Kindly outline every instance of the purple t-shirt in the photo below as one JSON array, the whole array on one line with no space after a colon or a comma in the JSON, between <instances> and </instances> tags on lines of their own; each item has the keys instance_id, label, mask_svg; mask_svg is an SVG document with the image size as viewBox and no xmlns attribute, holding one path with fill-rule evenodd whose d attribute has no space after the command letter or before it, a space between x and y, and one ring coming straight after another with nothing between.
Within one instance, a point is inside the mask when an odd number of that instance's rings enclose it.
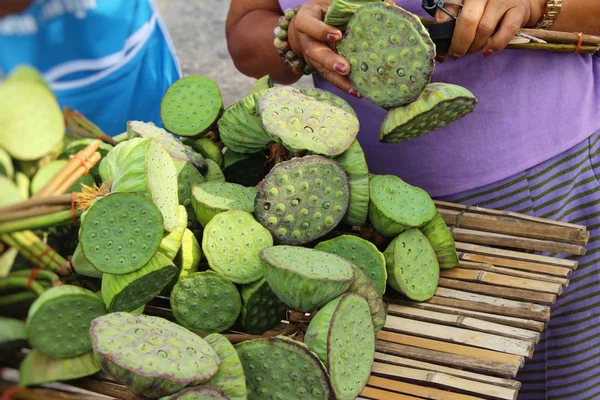
<instances>
[{"instance_id":1,"label":"purple t-shirt","mask_svg":"<svg viewBox=\"0 0 600 400\"><path fill-rule=\"evenodd\" d=\"M358 138L364 150L371 172L378 174L396 174L409 183L421 187L436 197L458 193L492 183L534 166L572 147L600 129L600 53L593 56L507 49L484 59L481 53L469 54L459 60L448 59L444 64L436 63L432 81L458 84L470 90L479 100L474 112L450 125L414 139L400 143L386 144L378 142L378 131L387 111L363 99L357 99L340 91L318 75L314 75L315 86L332 92L344 98L355 108L360 120L361 128ZM428 16L421 7L421 0L396 0L397 4L409 11L424 16ZM279 0L282 9L292 8L306 1L300 0Z\"/></svg>"}]
</instances>

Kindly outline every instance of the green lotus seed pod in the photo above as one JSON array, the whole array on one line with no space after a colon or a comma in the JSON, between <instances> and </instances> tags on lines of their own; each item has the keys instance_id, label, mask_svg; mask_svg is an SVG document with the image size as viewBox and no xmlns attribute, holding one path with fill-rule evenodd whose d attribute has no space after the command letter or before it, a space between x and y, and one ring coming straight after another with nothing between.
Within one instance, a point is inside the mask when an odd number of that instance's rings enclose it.
<instances>
[{"instance_id":1,"label":"green lotus seed pod","mask_svg":"<svg viewBox=\"0 0 600 400\"><path fill-rule=\"evenodd\" d=\"M37 350L33 349L24 359L21 363L19 369L19 385L24 387L33 386L54 382L62 382L92 375L100 371L99 365L95 362L92 350L75 357L62 359L54 359L49 357Z\"/></svg>"},{"instance_id":2,"label":"green lotus seed pod","mask_svg":"<svg viewBox=\"0 0 600 400\"><path fill-rule=\"evenodd\" d=\"M158 295L177 273L177 268L169 259L158 251L145 266L133 272L122 275L104 274L102 278L102 292L103 298L108 310L112 312L119 311L131 311L136 309L147 303Z\"/></svg>"},{"instance_id":3,"label":"green lotus seed pod","mask_svg":"<svg viewBox=\"0 0 600 400\"><path fill-rule=\"evenodd\" d=\"M189 388L184 389L172 395L160 398L159 400L225 400L229 400L231 397L226 396L224 392L212 386L207 386L203 385L200 386Z\"/></svg>"},{"instance_id":4,"label":"green lotus seed pod","mask_svg":"<svg viewBox=\"0 0 600 400\"><path fill-rule=\"evenodd\" d=\"M288 307L282 302L279 299L271 289L264 277L261 280L247 285L243 285L240 290L242 302L240 321L245 333L253 334L262 334L266 331L278 325L285 318Z\"/></svg>"},{"instance_id":5,"label":"green lotus seed pod","mask_svg":"<svg viewBox=\"0 0 600 400\"><path fill-rule=\"evenodd\" d=\"M379 140L385 143L396 143L418 137L450 124L455 121L462 118L473 111L477 102L476 97L468 90L460 86L444 83L430 83L424 90L417 100L404 106L393 109L388 113L381 126Z\"/></svg>"},{"instance_id":6,"label":"green lotus seed pod","mask_svg":"<svg viewBox=\"0 0 600 400\"><path fill-rule=\"evenodd\" d=\"M36 173L31 181L31 193L34 194L38 192L45 185L61 170L69 163L65 160L57 160L49 163L39 169ZM82 176L64 193L81 192L82 190L82 184L89 186L93 186L95 182L91 174Z\"/></svg>"},{"instance_id":7,"label":"green lotus seed pod","mask_svg":"<svg viewBox=\"0 0 600 400\"><path fill-rule=\"evenodd\" d=\"M17 66L13 68L5 82L14 81L27 81L36 83L41 85L46 88L50 92L52 92L51 89L41 73L38 69L30 65L23 64Z\"/></svg>"},{"instance_id":8,"label":"green lotus seed pod","mask_svg":"<svg viewBox=\"0 0 600 400\"><path fill-rule=\"evenodd\" d=\"M332 157L342 154L350 145L357 135L359 130L359 121L349 105L342 99L328 92L329 99L321 99L319 94L315 96L307 93L301 88L290 86L284 86L271 89L259 98L259 106L263 124L269 134L291 151L309 151L314 153ZM319 92L319 88L310 90Z\"/></svg>"},{"instance_id":9,"label":"green lotus seed pod","mask_svg":"<svg viewBox=\"0 0 600 400\"><path fill-rule=\"evenodd\" d=\"M310 400L328 400L333 398L330 381L324 366L317 356L302 343L283 337L273 337L273 338L250 340L239 343L236 347L245 372L249 400L295 399Z\"/></svg>"},{"instance_id":10,"label":"green lotus seed pod","mask_svg":"<svg viewBox=\"0 0 600 400\"><path fill-rule=\"evenodd\" d=\"M184 277L194 272L198 271L199 266L202 259L202 253L200 245L192 232L188 228L184 233L183 239L180 251L176 257L175 262L179 269L180 270L179 277Z\"/></svg>"},{"instance_id":11,"label":"green lotus seed pod","mask_svg":"<svg viewBox=\"0 0 600 400\"><path fill-rule=\"evenodd\" d=\"M169 131L180 136L197 136L205 134L212 128L223 111L223 105L221 93L217 84L209 78L204 76L186 76L173 83L168 89L162 100L160 113L164 127Z\"/></svg>"},{"instance_id":12,"label":"green lotus seed pod","mask_svg":"<svg viewBox=\"0 0 600 400\"><path fill-rule=\"evenodd\" d=\"M347 293L333 300L316 313L309 325L304 338L304 342L311 350L317 354L328 370L335 398L341 400L353 400L358 396L366 385L370 375L375 353L375 341L374 330L367 301L357 294Z\"/></svg>"},{"instance_id":13,"label":"green lotus seed pod","mask_svg":"<svg viewBox=\"0 0 600 400\"><path fill-rule=\"evenodd\" d=\"M98 279L102 278L102 272L95 268L87 259L83 253L82 249L81 242L79 242L74 252L72 257L71 262L77 274Z\"/></svg>"},{"instance_id":14,"label":"green lotus seed pod","mask_svg":"<svg viewBox=\"0 0 600 400\"><path fill-rule=\"evenodd\" d=\"M98 171L102 182L112 182L116 176L117 172L122 166L126 158L132 150L133 151L138 145L149 141L150 139L134 138L118 144L114 147L103 157L98 165Z\"/></svg>"},{"instance_id":15,"label":"green lotus seed pod","mask_svg":"<svg viewBox=\"0 0 600 400\"><path fill-rule=\"evenodd\" d=\"M237 352L233 346L226 337L217 333L213 333L204 338L213 348L220 358L220 365L217 373L204 384L209 385L221 390L225 394L227 399L236 400L246 400L248 395L244 370Z\"/></svg>"},{"instance_id":16,"label":"green lotus seed pod","mask_svg":"<svg viewBox=\"0 0 600 400\"><path fill-rule=\"evenodd\" d=\"M416 301L424 301L430 299L434 294L437 287L439 276L439 267L435 252L425 235L416 228L410 228L397 236L388 246L384 253L388 275L388 284L397 291Z\"/></svg>"},{"instance_id":17,"label":"green lotus seed pod","mask_svg":"<svg viewBox=\"0 0 600 400\"><path fill-rule=\"evenodd\" d=\"M216 333L225 331L233 325L241 312L241 299L237 288L230 280L212 271L190 273L180 279L171 292L170 301L173 315L179 324L196 333Z\"/></svg>"},{"instance_id":18,"label":"green lotus seed pod","mask_svg":"<svg viewBox=\"0 0 600 400\"><path fill-rule=\"evenodd\" d=\"M70 141L66 143L62 152L60 159L68 160L69 157L77 153L82 150L97 139L85 138ZM109 152L114 148L112 145L102 142L101 142L97 151L99 152L103 160L107 157ZM103 180L100 178L99 167L100 163L92 167L89 172L96 182L100 183Z\"/></svg>"},{"instance_id":19,"label":"green lotus seed pod","mask_svg":"<svg viewBox=\"0 0 600 400\"><path fill-rule=\"evenodd\" d=\"M204 178L196 168L191 163L173 160L173 162L177 172L178 192L178 198L179 204L184 206L186 209L188 220L188 228L199 228L200 226L196 218L192 204L192 188L196 185L206 182Z\"/></svg>"},{"instance_id":20,"label":"green lotus seed pod","mask_svg":"<svg viewBox=\"0 0 600 400\"><path fill-rule=\"evenodd\" d=\"M211 269L238 284L247 284L258 280L263 277L262 264L259 254L260 250L273 245L273 240L270 232L254 219L251 213L240 210L230 210L219 214L212 218L203 231L202 248Z\"/></svg>"},{"instance_id":21,"label":"green lotus seed pod","mask_svg":"<svg viewBox=\"0 0 600 400\"><path fill-rule=\"evenodd\" d=\"M2 193L2 196L0 196L0 206L5 206L10 204L17 203L24 200L23 196L20 191L16 184L11 180L4 176L0 176L0 193Z\"/></svg>"},{"instance_id":22,"label":"green lotus seed pod","mask_svg":"<svg viewBox=\"0 0 600 400\"><path fill-rule=\"evenodd\" d=\"M223 166L223 154L221 149L214 141L209 138L200 138L198 139L184 139L183 143L190 146L193 150L197 152L207 159L210 159L216 163L221 169Z\"/></svg>"},{"instance_id":23,"label":"green lotus seed pod","mask_svg":"<svg viewBox=\"0 0 600 400\"><path fill-rule=\"evenodd\" d=\"M30 185L30 180L26 175L19 171L14 174L15 175L14 179L18 189L24 199L29 199Z\"/></svg>"},{"instance_id":24,"label":"green lotus seed pod","mask_svg":"<svg viewBox=\"0 0 600 400\"><path fill-rule=\"evenodd\" d=\"M384 237L392 238L407 229L413 227L419 227L432 220L435 215L436 208L429 194L422 189L405 182L395 175L375 175L370 181L370 199L369 218L376 230Z\"/></svg>"},{"instance_id":25,"label":"green lotus seed pod","mask_svg":"<svg viewBox=\"0 0 600 400\"><path fill-rule=\"evenodd\" d=\"M333 0L327 10L324 21L328 25L334 26L339 28L343 31L345 30L348 23L351 18L358 9L364 5L376 2L381 2L381 0Z\"/></svg>"},{"instance_id":26,"label":"green lotus seed pod","mask_svg":"<svg viewBox=\"0 0 600 400\"><path fill-rule=\"evenodd\" d=\"M425 235L432 246L436 254L438 262L440 268L445 269L456 267L460 264L456 250L456 248L453 236L440 213L436 209L436 215L432 220L419 228L424 235Z\"/></svg>"},{"instance_id":27,"label":"green lotus seed pod","mask_svg":"<svg viewBox=\"0 0 600 400\"><path fill-rule=\"evenodd\" d=\"M175 393L190 385L203 383L216 374L220 364L220 360L217 354L205 340L182 327L165 319L143 315L133 315L128 313L116 312L94 319L90 330L95 358L103 371L135 393L151 398L157 398Z\"/></svg>"},{"instance_id":28,"label":"green lotus seed pod","mask_svg":"<svg viewBox=\"0 0 600 400\"><path fill-rule=\"evenodd\" d=\"M351 63L351 71L348 76L353 85L366 99L386 109L397 107L415 101L430 81L434 66L435 46L423 24L417 16L395 5L391 5L381 2L377 2L360 7L349 21L342 39L337 46L337 52Z\"/></svg>"},{"instance_id":29,"label":"green lotus seed pod","mask_svg":"<svg viewBox=\"0 0 600 400\"><path fill-rule=\"evenodd\" d=\"M9 318L0 316L0 361L3 365L11 359L15 353L19 352L22 348L27 347L27 331L25 322L17 319ZM9 251L6 251L1 257Z\"/></svg>"},{"instance_id":30,"label":"green lotus seed pod","mask_svg":"<svg viewBox=\"0 0 600 400\"><path fill-rule=\"evenodd\" d=\"M65 126L62 112L54 95L43 86L38 83L27 80L7 80L0 87L0 146L15 159L27 161L39 159L52 151L56 146L61 145L65 130Z\"/></svg>"},{"instance_id":31,"label":"green lotus seed pod","mask_svg":"<svg viewBox=\"0 0 600 400\"><path fill-rule=\"evenodd\" d=\"M181 247L182 242L184 233L187 228L188 222L188 216L185 207L180 205L179 208L178 219L178 223L174 230L167 234L162 240L158 249L158 251L164 255L170 260L174 260Z\"/></svg>"},{"instance_id":32,"label":"green lotus seed pod","mask_svg":"<svg viewBox=\"0 0 600 400\"><path fill-rule=\"evenodd\" d=\"M203 176L206 182L216 182L225 183L225 178L223 173L220 167L215 162L210 159L206 159L207 165L208 166L207 170Z\"/></svg>"},{"instance_id":33,"label":"green lotus seed pod","mask_svg":"<svg viewBox=\"0 0 600 400\"><path fill-rule=\"evenodd\" d=\"M380 252L374 244L357 236L349 235L342 235L335 238L319 243L314 249L338 255L346 259L363 271L370 279L381 296L385 293L387 274L384 254Z\"/></svg>"},{"instance_id":34,"label":"green lotus seed pod","mask_svg":"<svg viewBox=\"0 0 600 400\"><path fill-rule=\"evenodd\" d=\"M347 150L341 155L333 159L344 169L348 177L350 193L348 209L342 221L347 224L353 226L360 226L365 225L368 217L369 201L369 172L363 150L356 138Z\"/></svg>"},{"instance_id":35,"label":"green lotus seed pod","mask_svg":"<svg viewBox=\"0 0 600 400\"><path fill-rule=\"evenodd\" d=\"M192 203L196 217L200 224L205 227L212 218L218 214L230 210L242 210L248 212L254 212L254 203L256 195L256 188L248 188L241 185L231 183L211 182L207 182L193 187L192 192Z\"/></svg>"},{"instance_id":36,"label":"green lotus seed pod","mask_svg":"<svg viewBox=\"0 0 600 400\"><path fill-rule=\"evenodd\" d=\"M272 79L269 75L266 75L262 77L256 80L256 81L248 94L249 95L274 87L274 83ZM285 29L287 28L282 28Z\"/></svg>"},{"instance_id":37,"label":"green lotus seed pod","mask_svg":"<svg viewBox=\"0 0 600 400\"><path fill-rule=\"evenodd\" d=\"M343 218L347 210L349 198L349 188L347 176L343 169L335 161L321 156L316 155L297 158L277 164L260 184L254 205L254 212L258 221L270 231L276 241L280 244L290 244L299 245L308 243L325 235L333 230Z\"/></svg>"},{"instance_id":38,"label":"green lotus seed pod","mask_svg":"<svg viewBox=\"0 0 600 400\"><path fill-rule=\"evenodd\" d=\"M49 289L36 299L29 309L27 319L27 337L32 347L52 358L68 358L78 356L91 350L91 343L88 332L92 319L107 313L103 302L92 292L83 288L71 285L61 285Z\"/></svg>"},{"instance_id":39,"label":"green lotus seed pod","mask_svg":"<svg viewBox=\"0 0 600 400\"><path fill-rule=\"evenodd\" d=\"M387 306L382 299L381 295L377 288L363 271L355 265L353 265L356 277L353 283L348 290L348 292L357 294L363 297L367 302L369 306L375 336L384 326L386 322L388 309Z\"/></svg>"},{"instance_id":40,"label":"green lotus seed pod","mask_svg":"<svg viewBox=\"0 0 600 400\"><path fill-rule=\"evenodd\" d=\"M163 235L163 219L158 207L144 196L136 193L112 193L104 197L96 199L88 209L85 216L82 220L79 234L82 251L85 258L98 270L104 273L117 274L125 274L138 270L148 263L160 246Z\"/></svg>"},{"instance_id":41,"label":"green lotus seed pod","mask_svg":"<svg viewBox=\"0 0 600 400\"><path fill-rule=\"evenodd\" d=\"M14 178L14 167L13 162L9 154L4 150L0 147L0 176L4 176L10 179Z\"/></svg>"},{"instance_id":42,"label":"green lotus seed pod","mask_svg":"<svg viewBox=\"0 0 600 400\"><path fill-rule=\"evenodd\" d=\"M355 274L351 264L340 256L308 248L281 245L263 249L259 254L264 262L264 275L270 287L280 300L292 309L303 312L311 312L319 308L346 291L355 279Z\"/></svg>"},{"instance_id":43,"label":"green lotus seed pod","mask_svg":"<svg viewBox=\"0 0 600 400\"><path fill-rule=\"evenodd\" d=\"M268 172L267 166L265 163L266 157L264 152L260 152L249 154L236 153L228 148L224 154L224 164L223 173L227 182L234 183L249 187L258 185Z\"/></svg>"}]
</instances>

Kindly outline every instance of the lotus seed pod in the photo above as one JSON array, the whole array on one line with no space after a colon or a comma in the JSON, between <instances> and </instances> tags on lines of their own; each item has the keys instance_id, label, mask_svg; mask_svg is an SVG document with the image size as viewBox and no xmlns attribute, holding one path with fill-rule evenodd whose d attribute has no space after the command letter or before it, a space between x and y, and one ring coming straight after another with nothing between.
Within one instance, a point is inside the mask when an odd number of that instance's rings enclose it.
<instances>
[{"instance_id":1,"label":"lotus seed pod","mask_svg":"<svg viewBox=\"0 0 600 400\"><path fill-rule=\"evenodd\" d=\"M249 93L247 94L250 95L274 87L274 83L272 79L269 75L266 75L256 80ZM282 29L287 29L287 27L282 27Z\"/></svg>"},{"instance_id":2,"label":"lotus seed pod","mask_svg":"<svg viewBox=\"0 0 600 400\"><path fill-rule=\"evenodd\" d=\"M224 392L212 386L207 386L203 385L201 386L193 387L184 389L174 394L169 396L163 397L159 400L224 400L229 400L231 397L226 396Z\"/></svg>"},{"instance_id":3,"label":"lotus seed pod","mask_svg":"<svg viewBox=\"0 0 600 400\"><path fill-rule=\"evenodd\" d=\"M206 161L208 167L207 171L203 175L206 182L216 182L225 183L225 178L223 173L221 169L218 164L208 158Z\"/></svg>"},{"instance_id":4,"label":"lotus seed pod","mask_svg":"<svg viewBox=\"0 0 600 400\"><path fill-rule=\"evenodd\" d=\"M170 260L174 260L181 247L182 242L184 233L187 228L188 222L188 216L185 207L180 205L179 208L178 219L178 223L174 230L167 234L162 240L158 249L158 251L164 255Z\"/></svg>"},{"instance_id":5,"label":"lotus seed pod","mask_svg":"<svg viewBox=\"0 0 600 400\"><path fill-rule=\"evenodd\" d=\"M270 287L280 300L292 309L302 312L311 312L319 308L346 291L355 279L355 274L351 264L346 260L339 256L309 248L280 245L264 249L259 253L264 263L264 274Z\"/></svg>"},{"instance_id":6,"label":"lotus seed pod","mask_svg":"<svg viewBox=\"0 0 600 400\"><path fill-rule=\"evenodd\" d=\"M263 151L251 154L236 153L228 148L224 155L224 166L223 173L227 182L234 183L249 187L258 185L261 180L265 177L268 172L267 166L265 163L266 157Z\"/></svg>"},{"instance_id":7,"label":"lotus seed pod","mask_svg":"<svg viewBox=\"0 0 600 400\"><path fill-rule=\"evenodd\" d=\"M1 148L0 149L0 176L4 176L10 179L14 178L14 167L13 162L9 154Z\"/></svg>"},{"instance_id":8,"label":"lotus seed pod","mask_svg":"<svg viewBox=\"0 0 600 400\"><path fill-rule=\"evenodd\" d=\"M105 305L110 312L121 311L129 312L142 306L156 297L178 272L177 268L169 259L158 251L145 266L133 272L122 275L104 274L102 278L102 293Z\"/></svg>"},{"instance_id":9,"label":"lotus seed pod","mask_svg":"<svg viewBox=\"0 0 600 400\"><path fill-rule=\"evenodd\" d=\"M223 166L223 156L222 152L220 148L214 141L209 138L200 138L198 139L184 139L183 143L191 147L195 151L200 154L203 158L213 160L221 169Z\"/></svg>"},{"instance_id":10,"label":"lotus seed pod","mask_svg":"<svg viewBox=\"0 0 600 400\"><path fill-rule=\"evenodd\" d=\"M174 276L169 284L161 291L161 295L169 297L174 286L178 281L179 279L199 270L202 254L201 247L193 233L187 228L184 233L180 249L175 258L174 262L178 269L178 273Z\"/></svg>"},{"instance_id":11,"label":"lotus seed pod","mask_svg":"<svg viewBox=\"0 0 600 400\"><path fill-rule=\"evenodd\" d=\"M29 197L30 185L30 181L28 177L26 175L19 171L18 170L15 174L14 180L21 195L24 199L28 199L30 196Z\"/></svg>"},{"instance_id":12,"label":"lotus seed pod","mask_svg":"<svg viewBox=\"0 0 600 400\"><path fill-rule=\"evenodd\" d=\"M117 274L125 274L138 270L148 263L160 246L163 235L163 218L157 206L141 194L133 193L112 193L106 196L97 199L88 209L85 216L81 221L79 236L84 257L98 270L104 273Z\"/></svg>"},{"instance_id":13,"label":"lotus seed pod","mask_svg":"<svg viewBox=\"0 0 600 400\"><path fill-rule=\"evenodd\" d=\"M220 138L225 146L229 149L239 153L250 154L258 152L267 148L269 142L274 140L268 133L263 125L259 110L259 100L264 94L269 92L268 88L267 90L257 92L246 97L227 108L218 122L218 126Z\"/></svg>"},{"instance_id":14,"label":"lotus seed pod","mask_svg":"<svg viewBox=\"0 0 600 400\"><path fill-rule=\"evenodd\" d=\"M182 327L165 319L143 315L134 315L122 312L116 312L94 319L90 330L95 358L103 371L135 393L152 398L157 398L175 393L190 385L203 383L216 374L220 364L220 360L217 354L205 340Z\"/></svg>"},{"instance_id":15,"label":"lotus seed pod","mask_svg":"<svg viewBox=\"0 0 600 400\"><path fill-rule=\"evenodd\" d=\"M145 304L140 307L128 313L136 315L142 314L145 310ZM102 291L100 290L99 290L94 294L98 297L103 301Z\"/></svg>"},{"instance_id":16,"label":"lotus seed pod","mask_svg":"<svg viewBox=\"0 0 600 400\"><path fill-rule=\"evenodd\" d=\"M430 81L434 66L435 46L430 37L428 32L418 17L397 6L380 2L376 2L359 8L349 21L343 37L337 46L338 53L349 61L352 70L348 76L355 88L367 99L381 107L388 109L410 103L416 100Z\"/></svg>"},{"instance_id":17,"label":"lotus seed pod","mask_svg":"<svg viewBox=\"0 0 600 400\"><path fill-rule=\"evenodd\" d=\"M179 324L196 333L216 333L225 331L233 325L241 312L241 301L239 291L231 281L221 275L211 271L193 273L181 278L171 292L170 301L173 315Z\"/></svg>"},{"instance_id":18,"label":"lotus seed pod","mask_svg":"<svg viewBox=\"0 0 600 400\"><path fill-rule=\"evenodd\" d=\"M341 235L332 239L318 243L314 249L338 255L346 259L365 273L375 286L381 298L385 292L387 277L386 265L384 256L373 243L356 236L350 235Z\"/></svg>"},{"instance_id":19,"label":"lotus seed pod","mask_svg":"<svg viewBox=\"0 0 600 400\"><path fill-rule=\"evenodd\" d=\"M0 87L0 146L14 158L20 160L36 160L51 152L55 147L61 144L65 129L63 115L56 99L52 93L39 83L26 80L5 81Z\"/></svg>"},{"instance_id":20,"label":"lotus seed pod","mask_svg":"<svg viewBox=\"0 0 600 400\"><path fill-rule=\"evenodd\" d=\"M61 154L59 159L66 159L82 150L97 139L86 138L84 139L79 139L71 141L65 144L64 149ZM97 151L99 152L103 160L107 157L109 152L114 148L112 145L102 142L101 142ZM98 182L102 182L99 171L99 164L95 164L90 170L90 175Z\"/></svg>"},{"instance_id":21,"label":"lotus seed pod","mask_svg":"<svg viewBox=\"0 0 600 400\"><path fill-rule=\"evenodd\" d=\"M10 73L8 77L5 82L14 81L27 81L36 83L41 85L47 89L48 91L52 93L52 91L48 84L39 70L32 66L23 64L15 67Z\"/></svg>"},{"instance_id":22,"label":"lotus seed pod","mask_svg":"<svg viewBox=\"0 0 600 400\"><path fill-rule=\"evenodd\" d=\"M330 381L324 366L317 356L304 344L284 337L274 337L265 339L258 339L241 342L236 347L245 372L249 400L293 399L312 400L328 400L333 398Z\"/></svg>"},{"instance_id":23,"label":"lotus seed pod","mask_svg":"<svg viewBox=\"0 0 600 400\"><path fill-rule=\"evenodd\" d=\"M81 242L79 242L74 252L72 257L71 262L77 274L98 279L102 278L102 272L95 268L84 255L82 249Z\"/></svg>"},{"instance_id":24,"label":"lotus seed pod","mask_svg":"<svg viewBox=\"0 0 600 400\"><path fill-rule=\"evenodd\" d=\"M78 356L91 350L91 341L88 333L91 322L95 317L103 315L107 312L103 302L92 292L86 289L71 285L63 285L50 288L34 301L28 312L27 319L27 337L32 347L52 358L68 358Z\"/></svg>"},{"instance_id":25,"label":"lotus seed pod","mask_svg":"<svg viewBox=\"0 0 600 400\"><path fill-rule=\"evenodd\" d=\"M424 235L425 235L435 251L438 262L440 268L445 269L452 268L460 265L453 236L440 213L436 209L436 215L431 221L419 228Z\"/></svg>"},{"instance_id":26,"label":"lotus seed pod","mask_svg":"<svg viewBox=\"0 0 600 400\"><path fill-rule=\"evenodd\" d=\"M348 23L351 18L358 9L364 5L376 2L381 2L381 0L333 0L329 6L325 17L324 22L328 25L334 26L339 28L343 31L345 30Z\"/></svg>"},{"instance_id":27,"label":"lotus seed pod","mask_svg":"<svg viewBox=\"0 0 600 400\"><path fill-rule=\"evenodd\" d=\"M118 144L114 147L103 157L98 165L99 166L98 171L102 182L112 182L117 174L117 172L122 166L129 153L142 143L148 142L150 139L134 138Z\"/></svg>"},{"instance_id":28,"label":"lotus seed pod","mask_svg":"<svg viewBox=\"0 0 600 400\"><path fill-rule=\"evenodd\" d=\"M11 180L4 176L0 176L0 193L2 193L2 196L0 196L0 206L3 206L19 202L24 200L23 196L20 191L16 184Z\"/></svg>"},{"instance_id":29,"label":"lotus seed pod","mask_svg":"<svg viewBox=\"0 0 600 400\"><path fill-rule=\"evenodd\" d=\"M343 218L347 210L349 198L349 186L347 177L344 171L335 161L318 155L297 158L277 164L260 184L254 205L254 212L258 221L270 231L277 243L299 245L305 244L325 235L333 230Z\"/></svg>"},{"instance_id":30,"label":"lotus seed pod","mask_svg":"<svg viewBox=\"0 0 600 400\"><path fill-rule=\"evenodd\" d=\"M334 159L344 170L348 177L350 193L348 209L342 221L347 224L353 226L361 226L365 224L368 218L369 200L369 172L363 150L356 138L349 148L341 155Z\"/></svg>"},{"instance_id":31,"label":"lotus seed pod","mask_svg":"<svg viewBox=\"0 0 600 400\"><path fill-rule=\"evenodd\" d=\"M392 238L407 229L413 227L419 227L432 220L435 215L436 208L429 194L419 187L413 186L403 181L395 175L376 175L370 181L370 199L369 218L376 230L384 237Z\"/></svg>"},{"instance_id":32,"label":"lotus seed pod","mask_svg":"<svg viewBox=\"0 0 600 400\"><path fill-rule=\"evenodd\" d=\"M177 171L178 193L178 198L179 204L184 206L186 209L188 220L188 228L199 228L199 224L196 218L192 204L192 188L196 185L206 182L204 178L194 166L188 162L184 162L176 160L172 160Z\"/></svg>"},{"instance_id":33,"label":"lotus seed pod","mask_svg":"<svg viewBox=\"0 0 600 400\"><path fill-rule=\"evenodd\" d=\"M275 294L271 289L264 277L260 280L248 285L243 285L240 290L242 302L240 321L245 333L253 334L262 334L266 331L280 324L283 319L285 319L288 308Z\"/></svg>"},{"instance_id":34,"label":"lotus seed pod","mask_svg":"<svg viewBox=\"0 0 600 400\"><path fill-rule=\"evenodd\" d=\"M54 382L61 382L81 378L92 375L100 371L99 365L95 362L92 350L75 357L62 359L54 359L49 357L37 350L33 349L27 355L21 363L19 369L19 385L24 387L33 386Z\"/></svg>"},{"instance_id":35,"label":"lotus seed pod","mask_svg":"<svg viewBox=\"0 0 600 400\"><path fill-rule=\"evenodd\" d=\"M203 231L202 248L211 269L238 284L247 284L258 280L263 277L262 263L259 254L261 249L273 246L273 239L269 231L256 221L251 213L240 210L230 210L219 214L212 218Z\"/></svg>"},{"instance_id":36,"label":"lotus seed pod","mask_svg":"<svg viewBox=\"0 0 600 400\"><path fill-rule=\"evenodd\" d=\"M363 297L367 302L369 306L375 336L385 325L387 318L387 306L384 302L377 288L363 271L355 265L353 265L356 277L353 283L348 290L348 292L357 294Z\"/></svg>"},{"instance_id":37,"label":"lotus seed pod","mask_svg":"<svg viewBox=\"0 0 600 400\"><path fill-rule=\"evenodd\" d=\"M252 187L248 188L238 184L215 182L207 182L193 187L192 192L192 203L196 217L200 224L205 227L214 216L225 211L232 210L242 210L248 212L254 212L254 203L256 195L256 189Z\"/></svg>"},{"instance_id":38,"label":"lotus seed pod","mask_svg":"<svg viewBox=\"0 0 600 400\"><path fill-rule=\"evenodd\" d=\"M430 83L415 102L390 110L382 123L379 135L379 141L386 143L395 143L421 136L451 123L462 118L473 111L478 100L471 92L464 88L456 85L444 83Z\"/></svg>"},{"instance_id":39,"label":"lotus seed pod","mask_svg":"<svg viewBox=\"0 0 600 400\"><path fill-rule=\"evenodd\" d=\"M212 347L218 355L220 359L219 371L204 384L209 385L221 390L226 396L226 398L233 400L246 400L248 395L246 384L246 380L243 367L238 354L233 346L226 337L217 333L213 333L204 338Z\"/></svg>"},{"instance_id":40,"label":"lotus seed pod","mask_svg":"<svg viewBox=\"0 0 600 400\"><path fill-rule=\"evenodd\" d=\"M207 133L213 126L223 111L223 104L220 89L214 81L204 76L186 76L178 80L171 85L162 99L160 113L164 127L169 131L180 136L197 136Z\"/></svg>"},{"instance_id":41,"label":"lotus seed pod","mask_svg":"<svg viewBox=\"0 0 600 400\"><path fill-rule=\"evenodd\" d=\"M40 168L36 173L31 181L30 189L32 194L37 193L45 185L61 170L69 163L65 160L55 160ZM82 185L93 186L95 182L91 174L87 174L78 179L65 193L80 192L82 191Z\"/></svg>"},{"instance_id":42,"label":"lotus seed pod","mask_svg":"<svg viewBox=\"0 0 600 400\"><path fill-rule=\"evenodd\" d=\"M329 93L325 97L332 96L327 99L322 99L320 95L311 95L301 88L290 86L284 86L271 89L259 98L259 106L263 124L269 134L291 151L309 151L314 153L332 157L342 154L350 145L357 135L359 130L359 122L355 114L345 100ZM316 89L311 89L320 92Z\"/></svg>"},{"instance_id":43,"label":"lotus seed pod","mask_svg":"<svg viewBox=\"0 0 600 400\"><path fill-rule=\"evenodd\" d=\"M330 302L315 314L308 327L304 338L304 342L310 350L316 353L326 366L329 374L336 400L353 400L358 396L366 385L369 378L374 360L375 342L374 330L367 302L364 298L356 294L347 293Z\"/></svg>"},{"instance_id":44,"label":"lotus seed pod","mask_svg":"<svg viewBox=\"0 0 600 400\"><path fill-rule=\"evenodd\" d=\"M423 301L430 299L434 294L438 284L439 274L439 267L435 252L425 235L418 228L410 228L397 236L388 246L384 252L388 277L388 284L395 290L402 293L412 300Z\"/></svg>"},{"instance_id":45,"label":"lotus seed pod","mask_svg":"<svg viewBox=\"0 0 600 400\"><path fill-rule=\"evenodd\" d=\"M5 363L9 361L15 353L19 352L22 348L27 347L27 331L25 322L17 319L9 318L0 316L0 363ZM0 267L1 265L1 258L4 257L8 250L0 257Z\"/></svg>"}]
</instances>

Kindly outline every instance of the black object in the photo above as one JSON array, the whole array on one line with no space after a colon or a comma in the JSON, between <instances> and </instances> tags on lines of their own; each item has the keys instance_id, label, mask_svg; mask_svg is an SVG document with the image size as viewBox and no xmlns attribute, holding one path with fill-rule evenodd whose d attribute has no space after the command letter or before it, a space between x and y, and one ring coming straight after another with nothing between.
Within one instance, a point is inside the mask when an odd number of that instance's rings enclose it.
<instances>
[{"instance_id":1,"label":"black object","mask_svg":"<svg viewBox=\"0 0 600 400\"><path fill-rule=\"evenodd\" d=\"M436 54L448 53L451 44L452 38L456 23L456 20L453 19L447 22L432 24L427 27L429 32L430 36L436 47Z\"/></svg>"}]
</instances>

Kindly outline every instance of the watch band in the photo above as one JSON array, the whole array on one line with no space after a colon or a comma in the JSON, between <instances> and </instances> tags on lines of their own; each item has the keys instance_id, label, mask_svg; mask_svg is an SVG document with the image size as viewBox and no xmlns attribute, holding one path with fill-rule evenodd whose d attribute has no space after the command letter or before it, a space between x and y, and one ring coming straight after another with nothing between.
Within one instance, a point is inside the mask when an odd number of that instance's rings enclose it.
<instances>
[{"instance_id":1,"label":"watch band","mask_svg":"<svg viewBox=\"0 0 600 400\"><path fill-rule=\"evenodd\" d=\"M561 10L562 4L562 0L548 0L545 7L543 14L540 20L535 27L537 29L547 29L551 27L554 23L558 16Z\"/></svg>"}]
</instances>

